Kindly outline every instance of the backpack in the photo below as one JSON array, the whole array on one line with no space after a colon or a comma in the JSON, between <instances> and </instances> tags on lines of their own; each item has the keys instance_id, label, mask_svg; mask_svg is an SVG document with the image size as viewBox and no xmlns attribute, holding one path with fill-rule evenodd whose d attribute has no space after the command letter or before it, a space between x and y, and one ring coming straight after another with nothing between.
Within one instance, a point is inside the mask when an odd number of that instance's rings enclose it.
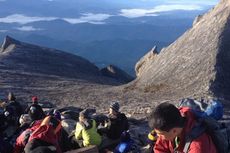
<instances>
[{"instance_id":1,"label":"backpack","mask_svg":"<svg viewBox=\"0 0 230 153\"><path fill-rule=\"evenodd\" d=\"M189 98L185 98L187 99L182 99L178 106L179 107L189 107L197 117L210 117L216 120L220 120L223 116L224 111L223 110L223 106L220 101L216 100L211 100L207 103L202 102L204 101L199 101Z\"/></svg>"},{"instance_id":2,"label":"backpack","mask_svg":"<svg viewBox=\"0 0 230 153\"><path fill-rule=\"evenodd\" d=\"M216 101L212 100L209 104L206 105L206 107L199 107L204 105L198 102L200 101L195 101L190 99L188 102L188 100L184 100L181 102L179 106L192 108L191 109L197 118L197 123L196 125L186 137L185 140L185 146L183 151L186 153L188 152L191 142L205 132L211 137L214 144L215 144L216 148L219 153L228 153L230 150L230 127L227 127L227 125L223 123L218 122L217 120L222 118L223 114L223 108L222 104L218 101ZM198 107L194 107L195 104L198 104Z\"/></svg>"}]
</instances>

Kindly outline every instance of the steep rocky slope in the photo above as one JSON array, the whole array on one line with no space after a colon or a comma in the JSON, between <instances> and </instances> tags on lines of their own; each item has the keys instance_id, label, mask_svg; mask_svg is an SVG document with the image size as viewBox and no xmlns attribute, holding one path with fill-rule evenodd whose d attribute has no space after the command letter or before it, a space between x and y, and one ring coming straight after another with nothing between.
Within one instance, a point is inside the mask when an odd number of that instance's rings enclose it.
<instances>
[{"instance_id":1,"label":"steep rocky slope","mask_svg":"<svg viewBox=\"0 0 230 153\"><path fill-rule=\"evenodd\" d=\"M230 99L230 50L230 0L222 0L219 4L206 14L197 18L194 22L193 27L186 32L178 39L168 47L162 50L148 65L138 77L128 88L137 88L141 91L152 93L167 97L189 97L187 96L196 97L220 97Z\"/></svg>"}]
</instances>

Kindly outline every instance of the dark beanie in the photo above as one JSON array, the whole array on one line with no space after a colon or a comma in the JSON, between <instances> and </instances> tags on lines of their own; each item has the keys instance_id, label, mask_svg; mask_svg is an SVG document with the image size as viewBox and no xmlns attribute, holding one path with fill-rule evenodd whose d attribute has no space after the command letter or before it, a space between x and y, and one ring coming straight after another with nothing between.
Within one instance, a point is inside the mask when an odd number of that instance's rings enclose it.
<instances>
[{"instance_id":1,"label":"dark beanie","mask_svg":"<svg viewBox=\"0 0 230 153\"><path fill-rule=\"evenodd\" d=\"M119 109L120 107L118 102L112 102L110 106L110 108L117 112L119 112Z\"/></svg>"}]
</instances>

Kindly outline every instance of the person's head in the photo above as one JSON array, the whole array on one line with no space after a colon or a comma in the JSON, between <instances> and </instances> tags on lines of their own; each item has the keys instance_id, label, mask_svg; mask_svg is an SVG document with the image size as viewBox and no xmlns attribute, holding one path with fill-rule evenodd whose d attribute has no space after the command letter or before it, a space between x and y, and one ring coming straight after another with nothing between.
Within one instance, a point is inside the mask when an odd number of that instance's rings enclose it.
<instances>
[{"instance_id":1,"label":"person's head","mask_svg":"<svg viewBox=\"0 0 230 153\"><path fill-rule=\"evenodd\" d=\"M38 104L38 100L37 96L33 96L32 99L32 103L37 104Z\"/></svg>"},{"instance_id":2,"label":"person's head","mask_svg":"<svg viewBox=\"0 0 230 153\"><path fill-rule=\"evenodd\" d=\"M15 101L16 99L16 98L12 92L9 92L8 95L8 100L11 101Z\"/></svg>"},{"instance_id":3,"label":"person's head","mask_svg":"<svg viewBox=\"0 0 230 153\"><path fill-rule=\"evenodd\" d=\"M34 105L33 107L33 104L30 108L28 113L30 117L32 120L33 121L43 119L45 117L45 113L44 112L40 107L39 109L39 106Z\"/></svg>"},{"instance_id":4,"label":"person's head","mask_svg":"<svg viewBox=\"0 0 230 153\"><path fill-rule=\"evenodd\" d=\"M113 102L110 104L109 113L110 114L114 114L115 115L119 112L120 106L118 102Z\"/></svg>"},{"instance_id":5,"label":"person's head","mask_svg":"<svg viewBox=\"0 0 230 153\"><path fill-rule=\"evenodd\" d=\"M149 126L154 129L158 136L162 137L164 139L169 140L173 140L175 137L180 135L182 130L184 126L184 122L185 120L181 115L177 107L176 107L172 104L165 102L167 103L162 103L155 108L152 112L149 117Z\"/></svg>"},{"instance_id":6,"label":"person's head","mask_svg":"<svg viewBox=\"0 0 230 153\"><path fill-rule=\"evenodd\" d=\"M89 119L90 117L89 116L89 112L88 114L87 110L84 110L80 112L79 115L79 121L82 122Z\"/></svg>"}]
</instances>

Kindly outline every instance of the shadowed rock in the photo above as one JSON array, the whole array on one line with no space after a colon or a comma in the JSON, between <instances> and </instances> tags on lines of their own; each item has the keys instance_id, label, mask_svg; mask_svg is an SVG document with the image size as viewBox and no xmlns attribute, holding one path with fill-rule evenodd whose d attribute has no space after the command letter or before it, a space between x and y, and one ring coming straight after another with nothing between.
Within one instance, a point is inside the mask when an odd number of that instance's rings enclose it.
<instances>
[{"instance_id":1,"label":"shadowed rock","mask_svg":"<svg viewBox=\"0 0 230 153\"><path fill-rule=\"evenodd\" d=\"M127 83L133 80L135 78L131 76L124 71L117 67L113 65L111 65L107 66L107 67L100 70L102 74L102 75L113 78L123 83Z\"/></svg>"}]
</instances>

